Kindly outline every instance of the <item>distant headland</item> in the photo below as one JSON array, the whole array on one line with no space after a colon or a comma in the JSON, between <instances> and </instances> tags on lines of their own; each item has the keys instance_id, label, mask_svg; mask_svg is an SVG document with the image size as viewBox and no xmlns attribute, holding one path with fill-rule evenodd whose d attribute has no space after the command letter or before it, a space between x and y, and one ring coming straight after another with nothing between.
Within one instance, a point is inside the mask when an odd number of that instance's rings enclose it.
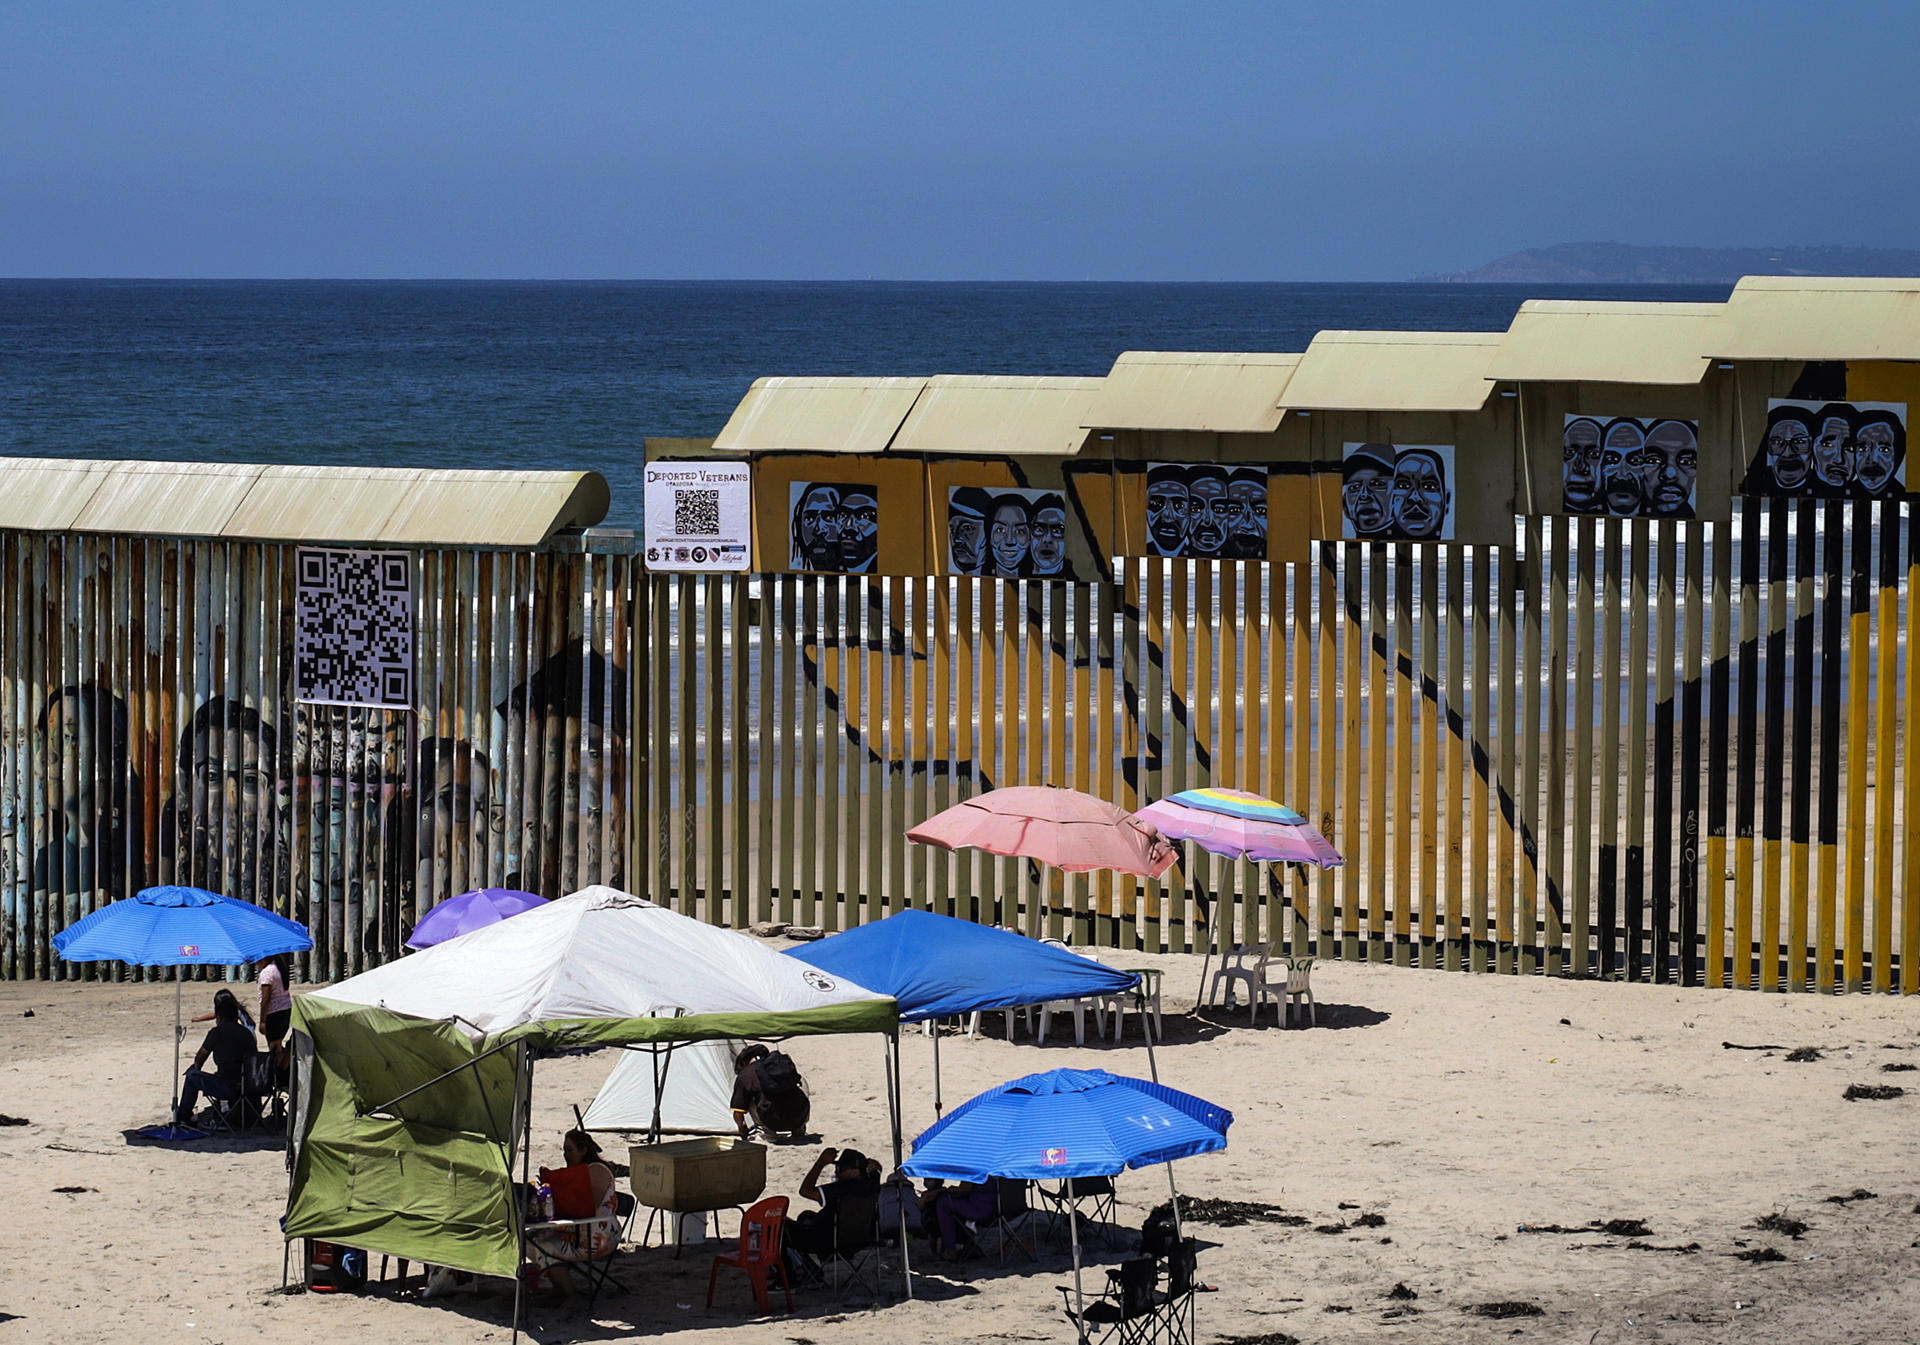
<instances>
[{"instance_id":1,"label":"distant headland","mask_svg":"<svg viewBox=\"0 0 1920 1345\"><path fill-rule=\"evenodd\" d=\"M1846 247L1713 248L1640 246L1615 243L1568 243L1545 248L1523 250L1468 271L1416 277L1423 282L1565 284L1731 284L1744 275L1887 276L1920 276L1920 250Z\"/></svg>"}]
</instances>

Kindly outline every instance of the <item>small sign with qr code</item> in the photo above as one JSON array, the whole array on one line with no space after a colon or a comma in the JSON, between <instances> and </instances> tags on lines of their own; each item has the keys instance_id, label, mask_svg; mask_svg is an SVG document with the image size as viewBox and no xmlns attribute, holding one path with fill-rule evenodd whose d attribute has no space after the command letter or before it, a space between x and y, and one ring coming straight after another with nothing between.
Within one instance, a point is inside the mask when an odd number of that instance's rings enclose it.
<instances>
[{"instance_id":1,"label":"small sign with qr code","mask_svg":"<svg viewBox=\"0 0 1920 1345\"><path fill-rule=\"evenodd\" d=\"M412 705L414 660L413 556L410 552L299 548L296 553L295 698L302 703L406 710Z\"/></svg>"},{"instance_id":2,"label":"small sign with qr code","mask_svg":"<svg viewBox=\"0 0 1920 1345\"><path fill-rule=\"evenodd\" d=\"M747 463L661 462L646 464L644 480L645 562L653 570L708 571L747 571L751 566L751 471Z\"/></svg>"}]
</instances>

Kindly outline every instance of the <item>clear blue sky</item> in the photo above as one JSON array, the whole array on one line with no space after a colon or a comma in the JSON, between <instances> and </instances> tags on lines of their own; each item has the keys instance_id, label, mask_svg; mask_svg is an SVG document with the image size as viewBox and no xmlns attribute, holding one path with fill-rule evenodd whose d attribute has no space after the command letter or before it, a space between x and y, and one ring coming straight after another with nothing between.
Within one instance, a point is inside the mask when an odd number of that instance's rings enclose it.
<instances>
[{"instance_id":1,"label":"clear blue sky","mask_svg":"<svg viewBox=\"0 0 1920 1345\"><path fill-rule=\"evenodd\" d=\"M0 4L0 276L99 276L1369 280L1468 267L1523 247L1587 239L1669 244L1914 246L1920 239L1920 105L1910 88L1920 47L1920 5L1797 3L1187 3L654 3L102 3Z\"/></svg>"}]
</instances>

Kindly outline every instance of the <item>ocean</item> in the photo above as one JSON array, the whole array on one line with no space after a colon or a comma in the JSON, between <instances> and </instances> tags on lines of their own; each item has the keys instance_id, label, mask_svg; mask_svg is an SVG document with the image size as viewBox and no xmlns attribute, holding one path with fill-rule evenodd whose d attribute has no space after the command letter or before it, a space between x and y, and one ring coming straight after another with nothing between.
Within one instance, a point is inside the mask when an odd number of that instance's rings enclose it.
<instances>
[{"instance_id":1,"label":"ocean","mask_svg":"<svg viewBox=\"0 0 1920 1345\"><path fill-rule=\"evenodd\" d=\"M610 525L637 525L645 438L715 436L756 376L907 375L937 373L1103 375L1122 350L1301 351L1319 329L1503 330L1526 297L1721 300L1730 287L1551 287L1389 284L1300 284L224 281L0 280L0 454L429 467L595 469L610 480Z\"/></svg>"}]
</instances>

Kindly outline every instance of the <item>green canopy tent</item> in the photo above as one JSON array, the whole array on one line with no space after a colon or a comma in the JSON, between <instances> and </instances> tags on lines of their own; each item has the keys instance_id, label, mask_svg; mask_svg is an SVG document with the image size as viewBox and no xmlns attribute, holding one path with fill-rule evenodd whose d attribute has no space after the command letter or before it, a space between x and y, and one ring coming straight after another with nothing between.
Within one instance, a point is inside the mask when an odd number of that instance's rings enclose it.
<instances>
[{"instance_id":1,"label":"green canopy tent","mask_svg":"<svg viewBox=\"0 0 1920 1345\"><path fill-rule=\"evenodd\" d=\"M481 1274L518 1277L524 1233L513 1184L516 1162L526 1174L533 1058L544 1051L601 1046L656 1048L684 1041L873 1032L889 1035L889 1087L898 1162L897 1012L893 999L783 956L741 933L715 928L612 888L594 887L294 1001L295 1090L286 1239L317 1238Z\"/></svg>"}]
</instances>

